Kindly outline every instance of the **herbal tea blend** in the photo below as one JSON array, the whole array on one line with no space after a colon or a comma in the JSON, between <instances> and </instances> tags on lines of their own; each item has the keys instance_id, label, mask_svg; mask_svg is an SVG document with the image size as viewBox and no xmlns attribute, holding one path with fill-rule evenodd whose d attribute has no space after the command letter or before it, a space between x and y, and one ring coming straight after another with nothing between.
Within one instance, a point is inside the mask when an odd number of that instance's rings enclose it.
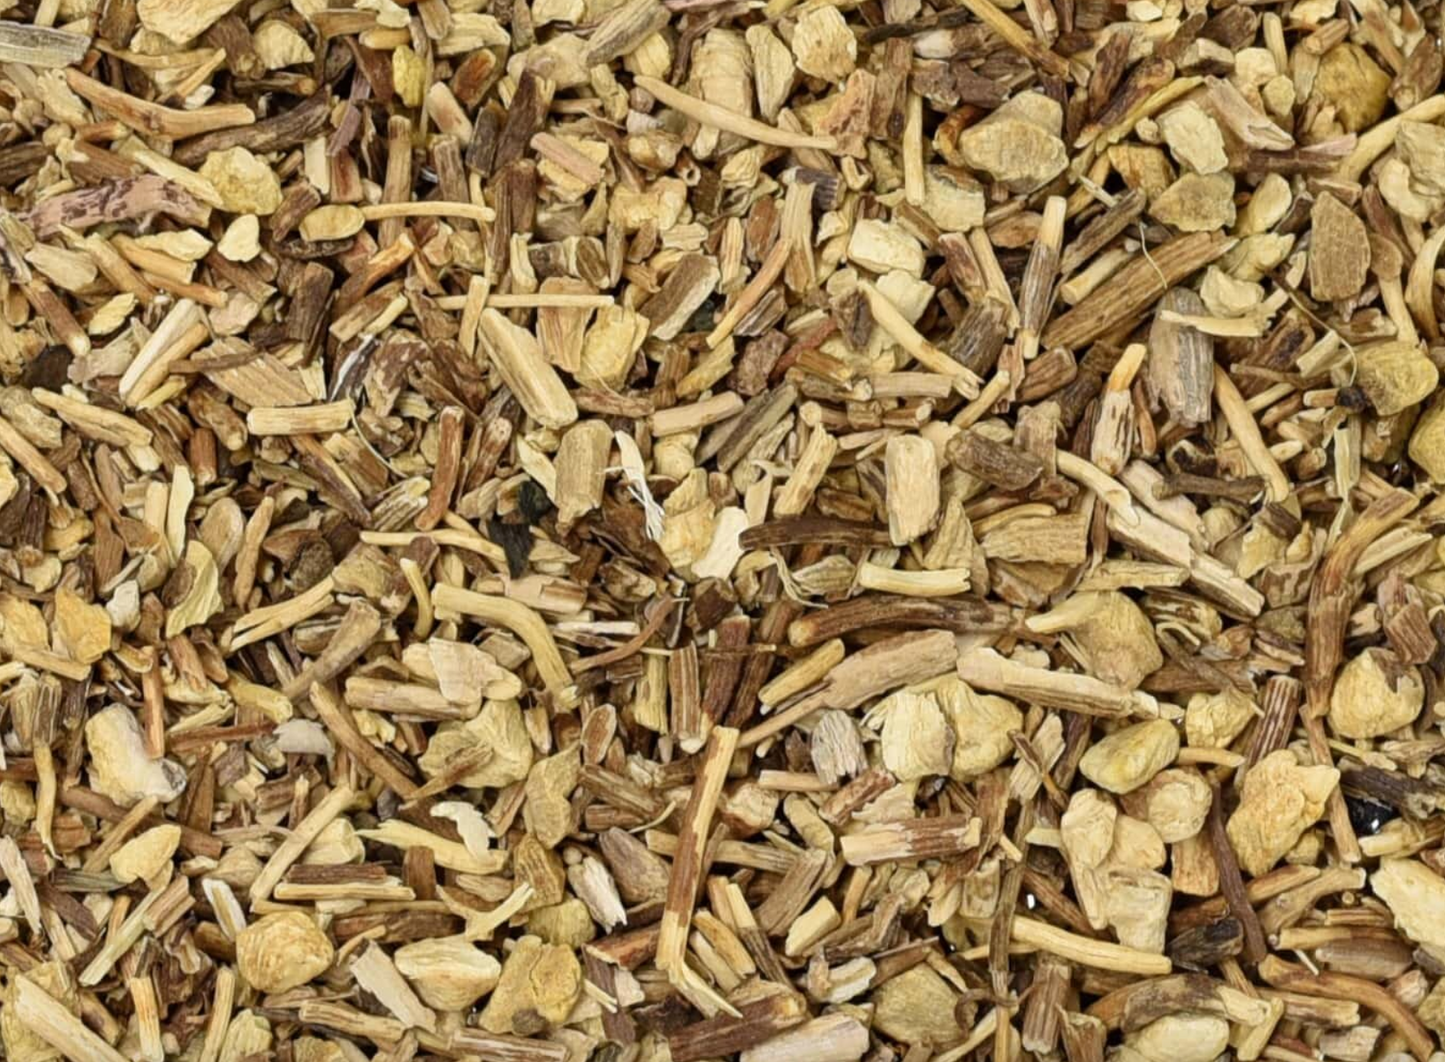
<instances>
[{"instance_id":1,"label":"herbal tea blend","mask_svg":"<svg viewBox=\"0 0 1445 1062\"><path fill-rule=\"evenodd\" d=\"M1445 1059L1445 494L1441 252L1445 242L1445 65L1439 5L1376 0L255 0L0 0L0 1039L9 1062L709 1062L1305 1062Z\"/></svg>"}]
</instances>

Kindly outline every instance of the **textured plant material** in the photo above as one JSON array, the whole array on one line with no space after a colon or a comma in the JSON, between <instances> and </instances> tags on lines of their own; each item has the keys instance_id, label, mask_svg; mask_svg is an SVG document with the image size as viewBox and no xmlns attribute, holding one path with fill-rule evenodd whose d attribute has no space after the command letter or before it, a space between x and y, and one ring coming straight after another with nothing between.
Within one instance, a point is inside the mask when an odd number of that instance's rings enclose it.
<instances>
[{"instance_id":1,"label":"textured plant material","mask_svg":"<svg viewBox=\"0 0 1445 1062\"><path fill-rule=\"evenodd\" d=\"M13 1060L496 1059L502 1062L1016 1062L1171 1062L1430 1059L1445 1045L1445 712L1441 250L1445 248L1445 54L1439 5L1061 0L752 4L704 0L13 1L0 4L0 1039Z\"/></svg>"}]
</instances>

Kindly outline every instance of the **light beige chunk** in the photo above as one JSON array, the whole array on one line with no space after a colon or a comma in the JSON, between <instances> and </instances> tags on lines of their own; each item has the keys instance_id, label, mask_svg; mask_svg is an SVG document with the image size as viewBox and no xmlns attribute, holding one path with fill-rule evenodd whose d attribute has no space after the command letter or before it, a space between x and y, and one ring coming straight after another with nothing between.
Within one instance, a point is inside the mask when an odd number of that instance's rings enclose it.
<instances>
[{"instance_id":1,"label":"light beige chunk","mask_svg":"<svg viewBox=\"0 0 1445 1062\"><path fill-rule=\"evenodd\" d=\"M464 1011L493 989L500 979L501 966L497 960L462 937L451 937L413 942L398 948L392 957L397 968L427 1005L445 1011Z\"/></svg>"},{"instance_id":2,"label":"light beige chunk","mask_svg":"<svg viewBox=\"0 0 1445 1062\"><path fill-rule=\"evenodd\" d=\"M1154 828L1164 843L1178 843L1198 834L1207 819L1212 800L1210 785L1199 772L1191 768L1177 768L1163 770L1147 784L1125 798L1125 807L1138 813Z\"/></svg>"},{"instance_id":3,"label":"light beige chunk","mask_svg":"<svg viewBox=\"0 0 1445 1062\"><path fill-rule=\"evenodd\" d=\"M920 964L884 982L873 994L875 1029L896 1040L906 1044L923 1043L943 1044L962 1039L968 1031L960 1027L955 1016L956 993L941 976L926 964Z\"/></svg>"},{"instance_id":4,"label":"light beige chunk","mask_svg":"<svg viewBox=\"0 0 1445 1062\"><path fill-rule=\"evenodd\" d=\"M253 214L243 214L232 221L216 245L217 252L225 259L235 262L249 262L260 253L259 234L259 219Z\"/></svg>"},{"instance_id":5,"label":"light beige chunk","mask_svg":"<svg viewBox=\"0 0 1445 1062\"><path fill-rule=\"evenodd\" d=\"M582 969L571 948L545 943L537 936L523 936L505 960L497 985L478 1020L482 1027L495 1034L513 1034L518 1018L527 1023L538 1018L549 1024L561 1023L571 1011L582 990ZM529 1018L524 1012L535 1011L535 1018ZM526 1033L537 1031L523 1027Z\"/></svg>"},{"instance_id":6,"label":"light beige chunk","mask_svg":"<svg viewBox=\"0 0 1445 1062\"><path fill-rule=\"evenodd\" d=\"M927 166L924 172L924 197L922 208L940 229L946 232L964 232L983 223L986 207L984 190L978 182L960 170L942 166Z\"/></svg>"},{"instance_id":7,"label":"light beige chunk","mask_svg":"<svg viewBox=\"0 0 1445 1062\"><path fill-rule=\"evenodd\" d=\"M268 70L276 70L295 65L310 63L315 58L314 53L303 37L289 25L279 19L268 19L253 33L253 42L257 55Z\"/></svg>"},{"instance_id":8,"label":"light beige chunk","mask_svg":"<svg viewBox=\"0 0 1445 1062\"><path fill-rule=\"evenodd\" d=\"M1445 195L1445 128L1435 124L1411 121L1402 121L1396 131L1395 146L1397 152L1408 168L1411 181L1426 191L1438 195Z\"/></svg>"},{"instance_id":9,"label":"light beige chunk","mask_svg":"<svg viewBox=\"0 0 1445 1062\"><path fill-rule=\"evenodd\" d=\"M1105 918L1120 944L1154 954L1162 954L1165 948L1169 911L1173 890L1169 878L1153 869L1133 866L1113 866L1102 875Z\"/></svg>"},{"instance_id":10,"label":"light beige chunk","mask_svg":"<svg viewBox=\"0 0 1445 1062\"><path fill-rule=\"evenodd\" d=\"M286 911L265 915L242 930L236 937L236 957L239 970L246 982L261 992L283 992L308 982L330 967L335 953L329 940L311 917L299 911Z\"/></svg>"},{"instance_id":11,"label":"light beige chunk","mask_svg":"<svg viewBox=\"0 0 1445 1062\"><path fill-rule=\"evenodd\" d=\"M1388 905L1398 927L1412 940L1435 949L1445 949L1445 879L1416 859L1386 859L1370 878L1370 885L1374 893Z\"/></svg>"},{"instance_id":12,"label":"light beige chunk","mask_svg":"<svg viewBox=\"0 0 1445 1062\"><path fill-rule=\"evenodd\" d=\"M1056 102L1038 92L1026 92L1012 98L988 118L964 131L958 138L957 150L968 167L986 173L1016 193L1032 192L1063 172L1068 162L1067 150L1060 136L1062 128L1062 110Z\"/></svg>"},{"instance_id":13,"label":"light beige chunk","mask_svg":"<svg viewBox=\"0 0 1445 1062\"><path fill-rule=\"evenodd\" d=\"M345 239L359 232L365 223L364 215L358 207L348 204L331 204L314 209L301 219L299 227L302 236L309 241L320 241Z\"/></svg>"},{"instance_id":14,"label":"light beige chunk","mask_svg":"<svg viewBox=\"0 0 1445 1062\"><path fill-rule=\"evenodd\" d=\"M1126 1041L1127 1045L1149 1062L1212 1062L1228 1047L1229 1023L1222 1018L1212 1015L1181 1013L1161 1017L1130 1034Z\"/></svg>"},{"instance_id":15,"label":"light beige chunk","mask_svg":"<svg viewBox=\"0 0 1445 1062\"><path fill-rule=\"evenodd\" d=\"M1174 759L1179 749L1179 737L1176 728L1166 720L1157 719L1123 727L1093 744L1078 763L1080 772L1103 789L1115 793L1127 793L1145 784Z\"/></svg>"},{"instance_id":16,"label":"light beige chunk","mask_svg":"<svg viewBox=\"0 0 1445 1062\"><path fill-rule=\"evenodd\" d=\"M211 182L223 201L225 209L233 213L269 216L280 206L282 199L280 183L276 173L261 159L243 147L238 146L209 153L199 172L202 177Z\"/></svg>"},{"instance_id":17,"label":"light beige chunk","mask_svg":"<svg viewBox=\"0 0 1445 1062\"><path fill-rule=\"evenodd\" d=\"M844 81L856 66L857 41L838 8L830 4L812 8L799 19L793 30L792 50L798 67L808 75L836 83Z\"/></svg>"},{"instance_id":18,"label":"light beige chunk","mask_svg":"<svg viewBox=\"0 0 1445 1062\"><path fill-rule=\"evenodd\" d=\"M954 731L950 728L935 696L902 690L890 696L876 708L884 720L881 734L883 763L899 781L909 781L927 776L948 774L953 760Z\"/></svg>"},{"instance_id":19,"label":"light beige chunk","mask_svg":"<svg viewBox=\"0 0 1445 1062\"><path fill-rule=\"evenodd\" d=\"M1208 174L1186 173L1152 200L1147 210L1150 216L1183 232L1205 232L1233 226L1236 215L1234 200L1234 177L1227 173L1214 173Z\"/></svg>"},{"instance_id":20,"label":"light beige chunk","mask_svg":"<svg viewBox=\"0 0 1445 1062\"><path fill-rule=\"evenodd\" d=\"M134 7L141 24L145 29L161 35L175 44L184 44L201 34L237 5L237 0L140 0Z\"/></svg>"},{"instance_id":21,"label":"light beige chunk","mask_svg":"<svg viewBox=\"0 0 1445 1062\"><path fill-rule=\"evenodd\" d=\"M442 723L418 762L428 779L442 774L456 757L472 754L479 749L490 749L491 756L474 769L458 778L456 784L469 788L501 788L527 777L533 761L533 749L518 702L513 699L485 701L478 716L461 724Z\"/></svg>"},{"instance_id":22,"label":"light beige chunk","mask_svg":"<svg viewBox=\"0 0 1445 1062\"><path fill-rule=\"evenodd\" d=\"M774 121L792 89L795 75L795 66L792 55L788 48L765 22L759 22L746 29L745 38L751 54L759 115L768 121Z\"/></svg>"},{"instance_id":23,"label":"light beige chunk","mask_svg":"<svg viewBox=\"0 0 1445 1062\"><path fill-rule=\"evenodd\" d=\"M1009 733L1023 726L1023 714L1011 701L999 696L979 693L954 676L948 676L940 682L935 694L953 726L956 738L950 775L958 781L966 781L995 768L1006 761L1014 752Z\"/></svg>"},{"instance_id":24,"label":"light beige chunk","mask_svg":"<svg viewBox=\"0 0 1445 1062\"><path fill-rule=\"evenodd\" d=\"M1142 680L1163 665L1163 656L1156 641L1152 624L1139 606L1128 595L1115 591L1089 592L1074 593L1053 611L1028 621L1031 629L1048 632L1068 630L1088 672L1103 681L1130 690L1137 689Z\"/></svg>"},{"instance_id":25,"label":"light beige chunk","mask_svg":"<svg viewBox=\"0 0 1445 1062\"><path fill-rule=\"evenodd\" d=\"M1409 725L1417 719L1423 707L1425 688L1417 668L1402 665L1392 651L1377 646L1366 649L1347 663L1340 673L1332 691L1328 718L1332 729L1343 738L1364 739L1382 736Z\"/></svg>"},{"instance_id":26,"label":"light beige chunk","mask_svg":"<svg viewBox=\"0 0 1445 1062\"><path fill-rule=\"evenodd\" d=\"M1231 689L1213 694L1199 693L1190 698L1185 711L1185 732L1187 743L1192 747L1227 748L1257 714L1250 697L1237 690Z\"/></svg>"},{"instance_id":27,"label":"light beige chunk","mask_svg":"<svg viewBox=\"0 0 1445 1062\"><path fill-rule=\"evenodd\" d=\"M528 775L526 786L526 801L523 807L523 814L528 831L545 847L555 847L571 830L572 822L571 793L576 787L581 768L578 750L574 748L535 763Z\"/></svg>"},{"instance_id":28,"label":"light beige chunk","mask_svg":"<svg viewBox=\"0 0 1445 1062\"><path fill-rule=\"evenodd\" d=\"M1224 169L1228 163L1222 134L1215 120L1196 103L1187 102L1164 113L1158 120L1158 127L1173 156L1178 162L1199 174L1211 174Z\"/></svg>"},{"instance_id":29,"label":"light beige chunk","mask_svg":"<svg viewBox=\"0 0 1445 1062\"><path fill-rule=\"evenodd\" d=\"M1339 771L1329 766L1301 766L1292 751L1282 748L1265 757L1245 774L1239 805L1228 821L1227 834L1244 871L1254 877L1266 873L1291 849L1308 828L1320 819L1327 799L1339 781Z\"/></svg>"},{"instance_id":30,"label":"light beige chunk","mask_svg":"<svg viewBox=\"0 0 1445 1062\"><path fill-rule=\"evenodd\" d=\"M1423 469L1434 483L1445 482L1445 396L1435 398L1430 407L1420 416L1411 435L1407 451L1410 459Z\"/></svg>"},{"instance_id":31,"label":"light beige chunk","mask_svg":"<svg viewBox=\"0 0 1445 1062\"><path fill-rule=\"evenodd\" d=\"M921 276L925 262L923 250L917 240L898 226L878 219L864 219L857 222L848 242L848 256L851 261L875 273L883 274L896 269L915 277Z\"/></svg>"},{"instance_id":32,"label":"light beige chunk","mask_svg":"<svg viewBox=\"0 0 1445 1062\"><path fill-rule=\"evenodd\" d=\"M142 832L128 841L111 856L110 871L123 885L136 881L148 881L170 862L177 849L181 836L181 828L173 824L164 824Z\"/></svg>"},{"instance_id":33,"label":"light beige chunk","mask_svg":"<svg viewBox=\"0 0 1445 1062\"><path fill-rule=\"evenodd\" d=\"M937 519L940 503L940 475L936 448L928 440L916 435L900 435L888 439L885 455L885 468L890 538L895 547L906 545L931 530Z\"/></svg>"},{"instance_id":34,"label":"light beige chunk","mask_svg":"<svg viewBox=\"0 0 1445 1062\"><path fill-rule=\"evenodd\" d=\"M1075 791L1070 797L1069 804L1060 818L1061 842L1072 870L1100 867L1112 850L1116 823L1119 817L1117 807L1112 799L1096 789L1087 788Z\"/></svg>"},{"instance_id":35,"label":"light beige chunk","mask_svg":"<svg viewBox=\"0 0 1445 1062\"><path fill-rule=\"evenodd\" d=\"M141 727L130 709L122 705L114 705L90 717L84 729L90 758L89 778L91 787L122 806L128 807L151 795L164 803L174 800L185 789L186 773L180 765L168 759L154 760L147 754Z\"/></svg>"},{"instance_id":36,"label":"light beige chunk","mask_svg":"<svg viewBox=\"0 0 1445 1062\"><path fill-rule=\"evenodd\" d=\"M112 628L109 615L103 606L86 602L70 588L62 588L56 592L54 603L53 640L55 650L80 663L93 663L101 658L110 648Z\"/></svg>"}]
</instances>

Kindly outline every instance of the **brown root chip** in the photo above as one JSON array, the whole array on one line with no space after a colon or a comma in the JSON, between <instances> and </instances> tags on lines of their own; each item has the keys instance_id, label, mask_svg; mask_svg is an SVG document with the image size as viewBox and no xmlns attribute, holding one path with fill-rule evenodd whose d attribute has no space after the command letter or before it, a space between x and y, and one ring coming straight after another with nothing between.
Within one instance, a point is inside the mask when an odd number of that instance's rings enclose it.
<instances>
[{"instance_id":1,"label":"brown root chip","mask_svg":"<svg viewBox=\"0 0 1445 1062\"><path fill-rule=\"evenodd\" d=\"M0 1055L18 1062L1024 1062L1427 1062L1445 1058L1445 714L1445 344L1445 53L1441 4L1385 0L865 0L0 0Z\"/></svg>"}]
</instances>

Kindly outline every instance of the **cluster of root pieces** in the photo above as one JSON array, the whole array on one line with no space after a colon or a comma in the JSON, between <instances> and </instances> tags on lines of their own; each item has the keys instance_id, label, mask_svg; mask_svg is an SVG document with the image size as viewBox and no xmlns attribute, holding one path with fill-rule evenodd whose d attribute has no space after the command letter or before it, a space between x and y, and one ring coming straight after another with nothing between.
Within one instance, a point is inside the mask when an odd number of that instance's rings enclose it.
<instances>
[{"instance_id":1,"label":"cluster of root pieces","mask_svg":"<svg viewBox=\"0 0 1445 1062\"><path fill-rule=\"evenodd\" d=\"M1445 1062L1445 548L1445 340L1445 52L1433 0L0 0L0 1034L5 1062Z\"/></svg>"}]
</instances>

